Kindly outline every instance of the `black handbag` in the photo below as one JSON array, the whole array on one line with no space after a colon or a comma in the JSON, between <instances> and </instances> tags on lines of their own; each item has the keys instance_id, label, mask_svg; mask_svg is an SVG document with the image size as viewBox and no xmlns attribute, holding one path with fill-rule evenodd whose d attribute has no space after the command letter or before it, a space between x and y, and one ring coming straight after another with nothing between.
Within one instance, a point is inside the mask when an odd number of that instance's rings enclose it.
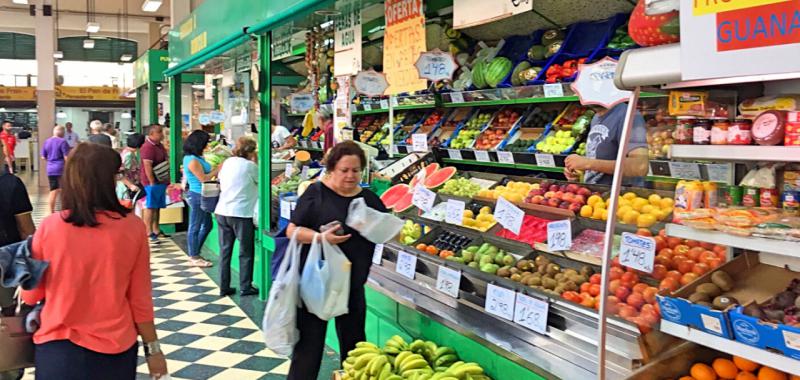
<instances>
[{"instance_id":1,"label":"black handbag","mask_svg":"<svg viewBox=\"0 0 800 380\"><path fill-rule=\"evenodd\" d=\"M30 308L22 308L22 302L18 295L16 311L13 316L0 316L0 343L3 353L0 357L0 372L32 367L34 366L34 352L33 333L28 333L25 326L27 314L30 312Z\"/></svg>"}]
</instances>

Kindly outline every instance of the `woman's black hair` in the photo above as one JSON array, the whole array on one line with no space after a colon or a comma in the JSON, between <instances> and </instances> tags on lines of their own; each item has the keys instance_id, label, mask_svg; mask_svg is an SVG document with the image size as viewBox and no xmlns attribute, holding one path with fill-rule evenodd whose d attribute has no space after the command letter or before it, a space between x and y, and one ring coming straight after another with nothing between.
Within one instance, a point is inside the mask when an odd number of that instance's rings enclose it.
<instances>
[{"instance_id":1,"label":"woman's black hair","mask_svg":"<svg viewBox=\"0 0 800 380\"><path fill-rule=\"evenodd\" d=\"M127 137L126 144L127 147L135 149L138 149L144 144L145 140L145 136L139 133L133 133Z\"/></svg>"},{"instance_id":2,"label":"woman's black hair","mask_svg":"<svg viewBox=\"0 0 800 380\"><path fill-rule=\"evenodd\" d=\"M325 160L325 164L327 172L333 172L339 161L345 156L352 155L357 157L360 162L362 171L366 168L367 164L366 156L363 150L359 145L352 141L344 141L337 144L329 151Z\"/></svg>"},{"instance_id":3,"label":"woman's black hair","mask_svg":"<svg viewBox=\"0 0 800 380\"><path fill-rule=\"evenodd\" d=\"M196 130L189 134L189 135L183 143L183 153L186 155L202 156L204 150L208 144L210 140L210 136L207 132L200 130Z\"/></svg>"}]
</instances>

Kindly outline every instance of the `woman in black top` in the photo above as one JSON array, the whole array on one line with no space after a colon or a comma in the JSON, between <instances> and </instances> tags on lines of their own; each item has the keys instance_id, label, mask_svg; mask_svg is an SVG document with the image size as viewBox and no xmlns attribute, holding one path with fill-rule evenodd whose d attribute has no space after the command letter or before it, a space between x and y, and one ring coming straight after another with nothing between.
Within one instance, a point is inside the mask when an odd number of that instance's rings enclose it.
<instances>
[{"instance_id":1,"label":"woman in black top","mask_svg":"<svg viewBox=\"0 0 800 380\"><path fill-rule=\"evenodd\" d=\"M364 290L364 285L368 277L375 245L363 237L356 231L345 225L349 205L353 199L363 198L368 206L381 212L388 212L379 197L369 190L360 188L362 170L368 167L364 152L355 142L347 141L333 146L326 159L326 168L327 174L323 180L310 186L300 198L292 215L290 224L287 229L287 236L292 236L295 230L299 229L297 237L300 242L306 244L302 253L302 264L306 260L310 243L322 227L332 222L339 222L339 226L320 233L320 237L338 246L352 263L348 314L336 317L336 327L340 348L340 356L343 362L347 356L347 352L355 348L356 343L366 340L365 331L366 304ZM317 378L321 363L327 326L327 322L320 319L304 308L298 309L297 326L300 332L300 339L294 348L288 380L308 380Z\"/></svg>"}]
</instances>

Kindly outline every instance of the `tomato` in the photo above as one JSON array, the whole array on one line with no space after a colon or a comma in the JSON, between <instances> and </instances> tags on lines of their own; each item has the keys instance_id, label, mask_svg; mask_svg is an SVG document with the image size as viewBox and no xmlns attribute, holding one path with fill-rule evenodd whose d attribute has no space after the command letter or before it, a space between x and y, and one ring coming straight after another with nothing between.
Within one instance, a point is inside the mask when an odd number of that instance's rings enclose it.
<instances>
[{"instance_id":1,"label":"tomato","mask_svg":"<svg viewBox=\"0 0 800 380\"><path fill-rule=\"evenodd\" d=\"M695 261L688 259L682 261L678 264L677 269L680 272L685 274L691 272L693 268L695 265Z\"/></svg>"},{"instance_id":2,"label":"tomato","mask_svg":"<svg viewBox=\"0 0 800 380\"><path fill-rule=\"evenodd\" d=\"M612 267L621 267L620 261L619 260L619 256L617 256L613 258L611 264Z\"/></svg>"},{"instance_id":3,"label":"tomato","mask_svg":"<svg viewBox=\"0 0 800 380\"><path fill-rule=\"evenodd\" d=\"M663 249L667 248L667 239L661 236L655 236L654 239L656 243L656 252L659 252Z\"/></svg>"},{"instance_id":4,"label":"tomato","mask_svg":"<svg viewBox=\"0 0 800 380\"><path fill-rule=\"evenodd\" d=\"M594 297L587 295L583 295L583 298L580 304L589 308L594 308L596 303Z\"/></svg>"},{"instance_id":5,"label":"tomato","mask_svg":"<svg viewBox=\"0 0 800 380\"><path fill-rule=\"evenodd\" d=\"M727 254L727 248L723 246L717 245L715 245L711 250L716 253L719 254L719 253L723 253Z\"/></svg>"},{"instance_id":6,"label":"tomato","mask_svg":"<svg viewBox=\"0 0 800 380\"><path fill-rule=\"evenodd\" d=\"M677 255L679 256L675 256L672 258L672 262L671 269L673 270L677 270L680 264L684 261L688 260L689 259L684 256L683 256Z\"/></svg>"},{"instance_id":7,"label":"tomato","mask_svg":"<svg viewBox=\"0 0 800 380\"><path fill-rule=\"evenodd\" d=\"M686 273L681 277L680 284L682 285L686 285L692 282L698 278L699 277L696 273L688 272L690 273Z\"/></svg>"},{"instance_id":8,"label":"tomato","mask_svg":"<svg viewBox=\"0 0 800 380\"><path fill-rule=\"evenodd\" d=\"M674 249L676 246L681 245L682 241L682 239L674 237L668 237L667 239L667 243L669 247Z\"/></svg>"},{"instance_id":9,"label":"tomato","mask_svg":"<svg viewBox=\"0 0 800 380\"><path fill-rule=\"evenodd\" d=\"M562 298L572 302L579 303L581 302L582 298L577 292L573 291L567 291L562 294Z\"/></svg>"},{"instance_id":10,"label":"tomato","mask_svg":"<svg viewBox=\"0 0 800 380\"><path fill-rule=\"evenodd\" d=\"M727 255L727 251L723 252L715 252L718 258L722 260L723 262L727 261L728 256Z\"/></svg>"},{"instance_id":11,"label":"tomato","mask_svg":"<svg viewBox=\"0 0 800 380\"><path fill-rule=\"evenodd\" d=\"M697 262L700 256L705 250L704 248L697 246L699 247L694 247L689 250L687 254L687 257L696 262Z\"/></svg>"},{"instance_id":12,"label":"tomato","mask_svg":"<svg viewBox=\"0 0 800 380\"><path fill-rule=\"evenodd\" d=\"M638 311L645 303L644 296L640 293L633 292L635 293L630 294L626 300L626 303L631 306L637 309Z\"/></svg>"},{"instance_id":13,"label":"tomato","mask_svg":"<svg viewBox=\"0 0 800 380\"><path fill-rule=\"evenodd\" d=\"M696 261L700 262L698 263L703 263L708 264L710 260L714 259L718 259L715 253L711 251L705 250Z\"/></svg>"},{"instance_id":14,"label":"tomato","mask_svg":"<svg viewBox=\"0 0 800 380\"><path fill-rule=\"evenodd\" d=\"M648 288L643 291L642 294L644 298L645 302L646 302L651 305L656 303L657 301L656 296L658 292L658 290L656 287L648 286Z\"/></svg>"},{"instance_id":15,"label":"tomato","mask_svg":"<svg viewBox=\"0 0 800 380\"><path fill-rule=\"evenodd\" d=\"M630 319L632 323L636 324L641 334L647 334L652 331L652 326L648 324L646 320L644 318L640 317L635 317Z\"/></svg>"},{"instance_id":16,"label":"tomato","mask_svg":"<svg viewBox=\"0 0 800 380\"><path fill-rule=\"evenodd\" d=\"M691 248L687 245L679 244L681 245L678 245L673 248L675 253L675 255L680 255L687 256L690 249Z\"/></svg>"},{"instance_id":17,"label":"tomato","mask_svg":"<svg viewBox=\"0 0 800 380\"><path fill-rule=\"evenodd\" d=\"M609 282L608 289L609 294L615 294L616 290L621 286L619 278L615 280L612 280Z\"/></svg>"},{"instance_id":18,"label":"tomato","mask_svg":"<svg viewBox=\"0 0 800 380\"><path fill-rule=\"evenodd\" d=\"M621 278L621 277L625 272L622 268L616 267L611 267L609 273L609 280L616 280Z\"/></svg>"},{"instance_id":19,"label":"tomato","mask_svg":"<svg viewBox=\"0 0 800 380\"><path fill-rule=\"evenodd\" d=\"M619 310L619 299L615 296L612 295L607 297L606 304L607 312L612 315L614 315L618 314Z\"/></svg>"},{"instance_id":20,"label":"tomato","mask_svg":"<svg viewBox=\"0 0 800 380\"><path fill-rule=\"evenodd\" d=\"M656 265L660 265L666 268L670 268L673 264L672 260L664 255L657 255L654 260L654 261Z\"/></svg>"},{"instance_id":21,"label":"tomato","mask_svg":"<svg viewBox=\"0 0 800 380\"><path fill-rule=\"evenodd\" d=\"M630 318L634 317L638 315L638 310L635 308L629 305L625 304L620 304L619 316L623 318Z\"/></svg>"},{"instance_id":22,"label":"tomato","mask_svg":"<svg viewBox=\"0 0 800 380\"><path fill-rule=\"evenodd\" d=\"M651 277L657 280L661 280L666 277L667 271L668 273L668 269L665 265L659 264L655 264L654 267L652 274L651 272Z\"/></svg>"},{"instance_id":23,"label":"tomato","mask_svg":"<svg viewBox=\"0 0 800 380\"><path fill-rule=\"evenodd\" d=\"M692 273L699 275L697 276L701 276L706 273L711 269L709 265L704 263L696 263L692 269Z\"/></svg>"},{"instance_id":24,"label":"tomato","mask_svg":"<svg viewBox=\"0 0 800 380\"><path fill-rule=\"evenodd\" d=\"M599 284L601 283L602 277L600 274L593 274L590 278L589 282L592 284Z\"/></svg>"},{"instance_id":25,"label":"tomato","mask_svg":"<svg viewBox=\"0 0 800 380\"><path fill-rule=\"evenodd\" d=\"M641 293L646 289L648 288L648 285L644 283L637 283L632 289L634 293Z\"/></svg>"},{"instance_id":26,"label":"tomato","mask_svg":"<svg viewBox=\"0 0 800 380\"><path fill-rule=\"evenodd\" d=\"M652 305L647 304L643 306L641 311L640 316L645 322L651 326L657 324L660 319L660 317Z\"/></svg>"},{"instance_id":27,"label":"tomato","mask_svg":"<svg viewBox=\"0 0 800 380\"><path fill-rule=\"evenodd\" d=\"M672 278L668 277L666 278L660 282L659 287L659 291L666 291L673 292L679 288L678 283L677 281Z\"/></svg>"},{"instance_id":28,"label":"tomato","mask_svg":"<svg viewBox=\"0 0 800 380\"><path fill-rule=\"evenodd\" d=\"M652 232L648 229L644 228L639 228L636 233L636 234L640 236L651 237L653 236Z\"/></svg>"},{"instance_id":29,"label":"tomato","mask_svg":"<svg viewBox=\"0 0 800 380\"><path fill-rule=\"evenodd\" d=\"M591 284L589 288L589 294L595 297L599 295L601 290L601 286L598 284Z\"/></svg>"},{"instance_id":30,"label":"tomato","mask_svg":"<svg viewBox=\"0 0 800 380\"><path fill-rule=\"evenodd\" d=\"M682 273L676 270L671 270L667 272L666 277L667 278L671 278L673 281L678 282L682 276Z\"/></svg>"},{"instance_id":31,"label":"tomato","mask_svg":"<svg viewBox=\"0 0 800 380\"><path fill-rule=\"evenodd\" d=\"M708 264L711 269L715 269L722 265L724 263L723 260L722 260L718 258L714 258L714 259L709 260Z\"/></svg>"},{"instance_id":32,"label":"tomato","mask_svg":"<svg viewBox=\"0 0 800 380\"><path fill-rule=\"evenodd\" d=\"M700 246L700 242L695 240L686 240L685 243L685 245L689 246L691 248L698 247Z\"/></svg>"},{"instance_id":33,"label":"tomato","mask_svg":"<svg viewBox=\"0 0 800 380\"><path fill-rule=\"evenodd\" d=\"M663 249L658 251L658 255L663 255L669 258L670 260L674 256L674 252L673 249L669 248L665 248Z\"/></svg>"},{"instance_id":34,"label":"tomato","mask_svg":"<svg viewBox=\"0 0 800 380\"><path fill-rule=\"evenodd\" d=\"M700 242L700 246L705 249L708 250L712 250L714 246L714 244L712 243L704 242Z\"/></svg>"},{"instance_id":35,"label":"tomato","mask_svg":"<svg viewBox=\"0 0 800 380\"><path fill-rule=\"evenodd\" d=\"M631 287L637 283L639 282L639 276L632 272L626 272L626 273L622 275L621 279L623 283L627 281L628 282L632 283Z\"/></svg>"},{"instance_id":36,"label":"tomato","mask_svg":"<svg viewBox=\"0 0 800 380\"><path fill-rule=\"evenodd\" d=\"M625 301L630 294L630 291L628 287L623 286L619 286L615 292L614 294L620 301L625 302Z\"/></svg>"},{"instance_id":37,"label":"tomato","mask_svg":"<svg viewBox=\"0 0 800 380\"><path fill-rule=\"evenodd\" d=\"M658 236L662 237L666 239L667 238L666 231L665 229L661 229L658 233Z\"/></svg>"},{"instance_id":38,"label":"tomato","mask_svg":"<svg viewBox=\"0 0 800 380\"><path fill-rule=\"evenodd\" d=\"M428 245L424 244L421 243L416 246L416 249L422 251L426 251Z\"/></svg>"}]
</instances>

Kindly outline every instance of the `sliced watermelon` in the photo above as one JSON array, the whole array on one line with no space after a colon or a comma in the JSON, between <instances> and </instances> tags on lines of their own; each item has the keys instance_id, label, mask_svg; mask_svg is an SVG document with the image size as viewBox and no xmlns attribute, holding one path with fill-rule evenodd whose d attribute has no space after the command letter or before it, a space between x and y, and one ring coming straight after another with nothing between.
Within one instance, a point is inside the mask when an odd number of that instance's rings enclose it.
<instances>
[{"instance_id":1,"label":"sliced watermelon","mask_svg":"<svg viewBox=\"0 0 800 380\"><path fill-rule=\"evenodd\" d=\"M427 178L434 175L434 174L439 168L439 167L438 163L431 163L424 168L425 172L425 178ZM417 175L415 175L410 182L409 185L412 189L415 187L418 181L419 180Z\"/></svg>"},{"instance_id":2,"label":"sliced watermelon","mask_svg":"<svg viewBox=\"0 0 800 380\"><path fill-rule=\"evenodd\" d=\"M389 209L393 208L399 199L401 199L404 195L410 191L410 187L405 184L398 184L391 187L384 192L380 197L385 206Z\"/></svg>"},{"instance_id":3,"label":"sliced watermelon","mask_svg":"<svg viewBox=\"0 0 800 380\"><path fill-rule=\"evenodd\" d=\"M402 196L394 205L394 211L399 213L407 210L413 206L413 192L409 191Z\"/></svg>"},{"instance_id":4,"label":"sliced watermelon","mask_svg":"<svg viewBox=\"0 0 800 380\"><path fill-rule=\"evenodd\" d=\"M438 170L432 175L426 176L424 184L426 188L430 189L434 189L444 185L444 183L456 174L457 170L455 167L445 167Z\"/></svg>"}]
</instances>

